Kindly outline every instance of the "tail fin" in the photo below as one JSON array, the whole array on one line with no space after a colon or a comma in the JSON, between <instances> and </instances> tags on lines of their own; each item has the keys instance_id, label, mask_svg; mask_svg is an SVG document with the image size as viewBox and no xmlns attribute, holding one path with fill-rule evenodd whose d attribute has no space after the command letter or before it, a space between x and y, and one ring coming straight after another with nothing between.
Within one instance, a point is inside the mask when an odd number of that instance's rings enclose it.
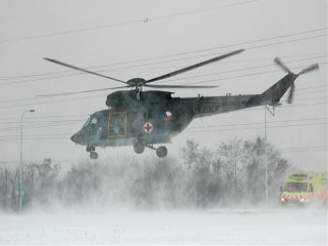
<instances>
[{"instance_id":1,"label":"tail fin","mask_svg":"<svg viewBox=\"0 0 328 246\"><path fill-rule=\"evenodd\" d=\"M281 98L286 92L294 83L297 77L295 74L291 73L285 76L273 85L268 89L262 93L262 96L263 100L270 102L270 104L274 104L279 102Z\"/></svg>"}]
</instances>

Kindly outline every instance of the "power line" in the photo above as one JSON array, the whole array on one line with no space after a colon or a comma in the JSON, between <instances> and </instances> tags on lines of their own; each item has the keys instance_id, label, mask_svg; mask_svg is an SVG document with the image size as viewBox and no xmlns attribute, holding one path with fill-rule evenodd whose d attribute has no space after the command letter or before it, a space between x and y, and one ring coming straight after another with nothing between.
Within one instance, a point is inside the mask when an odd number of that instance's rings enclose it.
<instances>
[{"instance_id":1,"label":"power line","mask_svg":"<svg viewBox=\"0 0 328 246\"><path fill-rule=\"evenodd\" d=\"M30 120L49 119L65 118L74 119L78 118L79 119L85 119L91 114L66 114L60 115L56 114L58 115L50 115L40 116L26 117L27 121ZM0 118L0 122L3 123L12 123L12 120L16 120L19 118L15 117L6 117L4 118ZM305 106L307 105L301 104L302 105L296 104L285 104L280 106L278 107L280 108ZM321 88L321 87L325 88L327 87L325 83L324 83L319 86L311 87L298 88L297 91L304 90L312 88ZM249 109L244 109L247 110L253 110L258 108L247 108ZM323 102L323 104L326 104L326 102ZM314 105L312 104L306 104L309 105ZM318 98L314 98L312 99L316 99ZM14 121L17 122L19 121Z\"/></svg>"},{"instance_id":2,"label":"power line","mask_svg":"<svg viewBox=\"0 0 328 246\"><path fill-rule=\"evenodd\" d=\"M192 76L180 78L173 80L167 80L169 81L188 80L194 78L200 78L213 75L228 73L244 71L250 71L248 70L263 68L268 67L275 66L275 64L268 64L266 65L249 67L236 69L225 71L210 73L203 74L199 75ZM18 99L0 100L0 104L3 103L7 103L20 101L35 100L37 99L35 98L20 98ZM297 62L301 61L315 59L312 57L310 58L306 58L294 60L291 62ZM322 57L322 58L327 56L317 56L316 58ZM278 70L279 69L271 71L280 71ZM42 100L42 98L40 98L38 99ZM193 83L197 83L199 82L195 82ZM297 67L302 67L300 66L299 66ZM232 77L230 78L235 78L233 77Z\"/></svg>"},{"instance_id":3,"label":"power line","mask_svg":"<svg viewBox=\"0 0 328 246\"><path fill-rule=\"evenodd\" d=\"M197 127L193 127L185 130L185 132L191 133L208 132L222 132L226 131L245 130L259 130L258 124L260 123L256 122L254 123L246 123L225 125L221 125L215 126L216 125L209 126ZM327 117L323 117L321 118L311 118L313 119L308 118L304 119L290 120L278 121L270 122L271 124L282 123L292 123L294 124L289 124L275 125L267 126L267 128L280 128L297 127L310 126L327 125ZM73 133L69 133L47 134L41 134L25 135L25 139L34 139L49 138L56 137L54 138L70 136ZM0 140L16 139L16 137L18 141L19 135L0 135ZM314 121L316 120L320 122L314 122L298 124L297 122L310 121ZM253 125L257 125L254 128ZM232 125L233 127L228 128Z\"/></svg>"},{"instance_id":4,"label":"power line","mask_svg":"<svg viewBox=\"0 0 328 246\"><path fill-rule=\"evenodd\" d=\"M301 147L295 146L291 147L287 147L279 148L281 147L275 148L279 151L281 151L284 153L293 153L298 152L302 153L311 152L324 152L328 150L327 146L325 145L321 145L323 146L299 146ZM18 164L19 162L20 161L12 160L7 160L3 161L0 161L0 165L7 164Z\"/></svg>"},{"instance_id":5,"label":"power line","mask_svg":"<svg viewBox=\"0 0 328 246\"><path fill-rule=\"evenodd\" d=\"M269 67L276 67L276 65L274 64L267 64L265 65L257 66L245 67L236 69L226 70L228 71L215 72L190 76L179 78L172 80L166 80L166 82L172 81L176 81L187 80L194 78L200 78L209 76L222 74L229 73L239 72L243 71L247 71L255 69L259 69ZM320 56L311 57L307 58L295 59L287 62L292 62L292 63L310 60L320 58L324 58L327 56L325 55L318 55ZM0 103L4 103L12 101L20 101L31 100L35 100L35 98L23 98L25 99L20 98L19 99L3 100L0 101ZM277 70L273 70L275 71L279 71L278 68ZM302 66L297 66L300 67ZM196 83L198 82L193 82Z\"/></svg>"},{"instance_id":6,"label":"power line","mask_svg":"<svg viewBox=\"0 0 328 246\"><path fill-rule=\"evenodd\" d=\"M78 124L79 125L84 121L81 119L82 120L70 121L58 123L39 124L37 124L24 126L24 129L36 129L45 128L58 127L62 127L76 125ZM10 126L12 127L8 127L0 128L0 131L7 131L5 132L11 131L15 131L19 130L19 127L17 126Z\"/></svg>"},{"instance_id":7,"label":"power line","mask_svg":"<svg viewBox=\"0 0 328 246\"><path fill-rule=\"evenodd\" d=\"M78 119L82 117L84 118L89 116L89 114L66 114L60 115L56 114L58 115L50 115L40 116L26 117L24 122L28 122L32 120L47 119L54 119L63 118L74 119L78 118ZM0 118L0 122L5 123L11 123L15 122L17 123L20 121L17 121L18 117L7 117L3 118Z\"/></svg>"},{"instance_id":8,"label":"power line","mask_svg":"<svg viewBox=\"0 0 328 246\"><path fill-rule=\"evenodd\" d=\"M53 77L41 78L33 79L21 80L13 81L5 83L0 83L0 85L11 85L24 83L40 81L51 79L57 79L69 77L80 76L87 76L83 73L71 73L71 74L52 76ZM306 38L303 38L285 41L278 42L264 45L260 45L247 48L248 49L252 49L268 47L270 46L283 44L312 39L323 37L327 37L324 33L323 35L319 35ZM157 64L169 63L175 61L179 61L194 58L196 57L189 57L187 58L182 58L166 61L164 61L152 63L137 65L125 67L125 69L131 68L134 67L140 67ZM101 70L94 70L97 72L104 72L108 71L103 69ZM206 55L202 55L203 58ZM165 80L168 81L170 80Z\"/></svg>"},{"instance_id":9,"label":"power line","mask_svg":"<svg viewBox=\"0 0 328 246\"><path fill-rule=\"evenodd\" d=\"M225 127L236 126L240 126L259 125L263 125L263 122L245 122L243 123L229 123L223 124L209 125L198 127L191 127L188 129L192 129L209 128ZM267 124L277 124L284 123L297 122L302 121L300 122L307 121L318 121L327 120L328 118L328 117L321 117L319 118L309 118L295 119L285 120L271 121L267 121Z\"/></svg>"},{"instance_id":10,"label":"power line","mask_svg":"<svg viewBox=\"0 0 328 246\"><path fill-rule=\"evenodd\" d=\"M25 128L34 128L52 126L58 126L69 125L73 125L84 122L86 119L86 115L83 117L81 117L77 119L76 118L59 120L53 121L37 121L39 120L31 121L26 121L25 124ZM305 104L297 105L296 106L300 107L318 105L326 105L326 103L313 103L309 104ZM10 122L11 121L7 122L0 123L6 126L11 125L18 125L19 123L18 121L14 121ZM12 126L14 127L10 127L0 128L0 130L5 130L7 131L13 129L17 129L19 128ZM280 109L282 107L285 108L295 107L295 105L281 105L283 106L279 106ZM244 110L263 110L259 107L254 107L256 108L250 108ZM259 122L258 124L263 124ZM232 124L234 123L230 123L230 125ZM319 98L314 98L317 99Z\"/></svg>"},{"instance_id":11,"label":"power line","mask_svg":"<svg viewBox=\"0 0 328 246\"><path fill-rule=\"evenodd\" d=\"M274 69L276 70L271 70L260 72L256 72L239 75L235 76L219 78L218 79L214 79L202 80L200 83L199 81L195 82L188 83L189 84L207 83L229 80L233 79L237 79L247 77L251 77L255 76L260 75L271 73L274 73L280 70L278 69ZM328 63L324 62L321 62L320 65L325 65ZM294 68L303 68L303 66L298 66ZM185 84L187 83L183 83L182 84L182 85Z\"/></svg>"},{"instance_id":12,"label":"power line","mask_svg":"<svg viewBox=\"0 0 328 246\"><path fill-rule=\"evenodd\" d=\"M65 103L74 101L89 100L92 98L98 99L100 97L98 96L84 96L86 97L72 98L71 98L63 100L57 100L45 101L34 103L33 103L13 104L1 107L0 106L0 110L3 109L8 110L6 109L11 109L16 108L29 106L44 105L58 103ZM326 99L326 96L323 97L307 98L304 100L311 100ZM301 99L297 99L297 101L304 101Z\"/></svg>"},{"instance_id":13,"label":"power line","mask_svg":"<svg viewBox=\"0 0 328 246\"><path fill-rule=\"evenodd\" d=\"M203 76L214 75L218 73L215 73L217 72L208 74L192 76L184 78L182 79L188 80L188 84L210 83L225 80L229 80L238 78L242 78L252 76L263 75L261 74L272 73L280 70L278 69L274 69L276 70L271 70L267 71L251 73L234 76L225 77L203 80L202 81L190 82L189 79L194 78L198 78ZM98 100L99 96L97 95L95 96L90 96L75 98L63 99L63 98L59 100L52 100L48 101L36 102L38 104L42 104L59 102L70 101L82 100L88 98L97 98ZM261 68L274 66L274 64L270 64L272 65L268 65L252 67L237 69L226 71L221 72L222 74L227 73L240 71L244 71L244 70L248 71L252 69L256 69ZM11 102L22 101L36 100L36 98L27 98L23 99L20 99L8 100L0 102L0 104L7 104ZM305 59L301 59L299 60L295 60L292 62L303 61L307 59ZM301 66L297 66L294 68L303 68L304 66L302 65ZM327 63L320 63L321 65L325 65ZM20 105L25 106L26 106L26 103ZM31 103L30 105L35 105L35 103ZM308 87L305 89L309 89L312 87ZM313 88L320 88L317 86ZM297 90L302 90L302 88L301 88ZM187 83L183 83L181 84L185 84ZM48 98L45 99L49 100Z\"/></svg>"},{"instance_id":14,"label":"power line","mask_svg":"<svg viewBox=\"0 0 328 246\"><path fill-rule=\"evenodd\" d=\"M277 67L277 65L272 63L270 64L268 64L256 66L245 67L233 69L219 72L214 72L203 74L196 75L185 77L174 79L166 80L166 82L171 82L176 81L189 79L196 78L200 78L208 76L217 75L228 73L231 73L245 71L253 70L270 67ZM292 63L298 62L297 63L310 60L322 58L326 58L328 56L326 55L318 55L318 56L307 58L295 59L287 61L285 62ZM299 68L303 66L304 65L298 65L297 68ZM273 71L279 71L282 69L277 69Z\"/></svg>"},{"instance_id":15,"label":"power line","mask_svg":"<svg viewBox=\"0 0 328 246\"><path fill-rule=\"evenodd\" d=\"M296 36L309 33L314 33L320 31L327 30L328 28L319 28L301 32L281 35L249 41L236 43L234 44L220 46L209 48L177 53L169 55L153 57L154 58L146 58L131 60L123 62L113 63L105 65L95 66L87 66L86 69L92 69L103 67L128 64L134 63L142 61L146 61L167 58L184 55L206 52L215 50L220 49L233 47L260 42L268 41L288 37ZM58 76L51 79L56 79L66 77L77 76L81 76L83 73L74 73L69 71L71 70L67 70L63 72L51 72L40 74L22 75L19 77L38 77L50 75L56 75ZM211 53L213 54L201 55L202 56L185 57L158 62L154 63L155 62L143 64L136 64L132 66L127 66L123 69L130 69L133 67L147 66L150 65L167 63L202 57L215 54ZM270 46L284 43L300 41L310 39L322 37L326 36L326 34L317 35L308 37L304 37L296 40L289 40L268 44L264 44ZM29 80L21 80L11 81L11 83L22 83L37 81L41 80L50 79L49 78L40 78ZM259 45L248 48L250 49L261 48L264 45ZM95 69L96 72L104 72L108 71L103 69L99 70ZM10 83L0 83L4 85L9 85ZM68 72L70 74L64 74ZM121 67L117 69L122 69ZM110 70L109 71L113 71L113 69Z\"/></svg>"},{"instance_id":16,"label":"power line","mask_svg":"<svg viewBox=\"0 0 328 246\"><path fill-rule=\"evenodd\" d=\"M52 79L58 79L67 77L78 76L85 76L85 74L81 73L73 73L69 75L60 75L55 77L51 77L34 79L20 80L3 83L0 83L0 86L10 85L14 85L19 84L33 82L42 81ZM262 45L263 46L251 47L254 48L261 48L279 44L284 44L299 41L316 38L320 37L324 37L327 35L320 35L313 37L309 38L305 38L287 41L285 42L280 42L272 44L268 44L264 46ZM164 80L167 82L173 80ZM163 62L158 62L161 63L165 63ZM320 63L323 64L327 64L325 63ZM99 72L99 70L96 71ZM156 64L155 62L154 64ZM100 72L102 72L101 70Z\"/></svg>"},{"instance_id":17,"label":"power line","mask_svg":"<svg viewBox=\"0 0 328 246\"><path fill-rule=\"evenodd\" d=\"M328 105L326 100L325 100L321 102L317 102L305 104L296 104L298 105L292 104L286 104L276 107L279 109L283 108L285 110L297 108L301 107L316 106L321 106L325 105L326 106ZM247 108L243 110L246 111L251 111L262 110L263 112L263 108L259 107L255 107L253 108Z\"/></svg>"},{"instance_id":18,"label":"power line","mask_svg":"<svg viewBox=\"0 0 328 246\"><path fill-rule=\"evenodd\" d=\"M74 118L59 120L46 121L34 119L35 120L24 121L23 125L26 126L28 126L36 124L55 124L65 122L77 122L85 118L79 117L81 118ZM7 121L5 122L1 122L1 124L7 124L5 125L15 124L19 125L20 123L20 121Z\"/></svg>"},{"instance_id":19,"label":"power line","mask_svg":"<svg viewBox=\"0 0 328 246\"><path fill-rule=\"evenodd\" d=\"M30 118L36 120L34 121L25 121L25 123L35 123L39 122L38 119L57 118L73 117L75 118L72 118L64 119L61 121L57 121L59 122L79 121L81 122L86 120L86 118L90 115L84 114L86 115L62 115L42 116ZM291 109L300 107L313 106L323 105L327 105L327 102L313 102L315 103L301 104L296 104L298 105L292 104L285 104L278 107L280 110L280 108L287 109ZM10 120L17 119L17 117L12 117L10 118L1 118L0 120L1 124L5 125L9 124L19 124L19 122L17 121L7 121ZM247 108L243 110L245 111L263 110L259 107L255 107L253 108ZM82 116L78 118L76 118L74 117L76 116ZM312 98L317 100L319 98ZM52 121L48 121L50 122L48 123L52 123ZM57 122L55 121L53 121L53 122Z\"/></svg>"},{"instance_id":20,"label":"power line","mask_svg":"<svg viewBox=\"0 0 328 246\"><path fill-rule=\"evenodd\" d=\"M36 35L30 35L17 38L13 39L8 39L0 40L0 44L3 44L16 41L33 40L37 39L48 38L57 36L61 36L78 33L85 32L94 31L113 28L116 27L129 26L127 25L145 24L147 22L151 21L151 22L165 19L169 19L174 17L191 15L204 13L214 11L220 9L231 7L244 5L260 1L258 0L248 0L246 1L242 1L234 3L216 6L212 6L211 8L206 8L196 10L179 12L169 14L165 15L156 16L148 18L138 18L119 22L105 25L100 25L89 27L79 28L66 30L62 31Z\"/></svg>"},{"instance_id":21,"label":"power line","mask_svg":"<svg viewBox=\"0 0 328 246\"><path fill-rule=\"evenodd\" d=\"M254 127L250 127L240 128L235 127L235 128L218 129L206 130L208 129L202 130L186 130L186 132L194 134L193 133L212 132L222 132L227 131L246 130L259 130L258 126ZM316 123L298 124L294 124L275 126L267 126L267 128L282 128L295 127L314 126L323 125L327 125L328 123L328 122L319 122L321 123Z\"/></svg>"},{"instance_id":22,"label":"power line","mask_svg":"<svg viewBox=\"0 0 328 246\"><path fill-rule=\"evenodd\" d=\"M80 123L86 119L81 119L79 120L66 120L49 122L45 121L46 122L38 122L36 121L32 123L34 124L29 124L24 126L24 129L36 129L41 128L56 127L69 126L74 125L78 123ZM246 122L242 123L230 123L215 125L210 125L199 127L190 127L189 129L211 128L221 127L232 126L237 126L258 125L263 125L263 122ZM310 118L296 119L290 120L272 121L266 122L269 124L276 124L292 122L305 121L313 121L324 120L328 118L326 117L323 117L319 118ZM10 127L0 128L0 130L4 131L17 130L19 129L19 126L12 126L14 127ZM20 122L14 122L17 124Z\"/></svg>"}]
</instances>

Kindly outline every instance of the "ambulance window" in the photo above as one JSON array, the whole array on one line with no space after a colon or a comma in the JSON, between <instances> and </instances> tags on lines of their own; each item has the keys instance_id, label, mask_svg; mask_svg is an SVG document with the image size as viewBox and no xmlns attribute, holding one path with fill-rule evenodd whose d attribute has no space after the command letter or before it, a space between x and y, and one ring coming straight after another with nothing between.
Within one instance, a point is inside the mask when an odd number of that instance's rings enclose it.
<instances>
[{"instance_id":1,"label":"ambulance window","mask_svg":"<svg viewBox=\"0 0 328 246\"><path fill-rule=\"evenodd\" d=\"M308 185L305 183L298 183L294 182L290 182L286 184L286 191L291 192L302 192L307 191L307 189Z\"/></svg>"},{"instance_id":2,"label":"ambulance window","mask_svg":"<svg viewBox=\"0 0 328 246\"><path fill-rule=\"evenodd\" d=\"M309 184L309 192L313 192L313 188L312 184Z\"/></svg>"}]
</instances>

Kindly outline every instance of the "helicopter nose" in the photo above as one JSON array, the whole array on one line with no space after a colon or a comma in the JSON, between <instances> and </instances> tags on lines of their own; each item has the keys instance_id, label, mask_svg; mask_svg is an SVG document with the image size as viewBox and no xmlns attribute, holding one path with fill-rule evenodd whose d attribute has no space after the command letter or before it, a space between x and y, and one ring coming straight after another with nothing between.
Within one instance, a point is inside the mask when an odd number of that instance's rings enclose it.
<instances>
[{"instance_id":1,"label":"helicopter nose","mask_svg":"<svg viewBox=\"0 0 328 246\"><path fill-rule=\"evenodd\" d=\"M76 133L71 136L71 141L75 142L73 143L81 144L82 142L82 138L80 134L78 133Z\"/></svg>"}]
</instances>

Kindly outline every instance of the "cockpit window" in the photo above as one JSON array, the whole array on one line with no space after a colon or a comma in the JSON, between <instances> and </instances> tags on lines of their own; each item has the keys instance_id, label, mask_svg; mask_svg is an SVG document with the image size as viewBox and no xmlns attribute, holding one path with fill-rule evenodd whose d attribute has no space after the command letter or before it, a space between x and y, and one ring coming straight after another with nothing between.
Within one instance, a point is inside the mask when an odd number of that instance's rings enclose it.
<instances>
[{"instance_id":1,"label":"cockpit window","mask_svg":"<svg viewBox=\"0 0 328 246\"><path fill-rule=\"evenodd\" d=\"M94 124L92 125L97 124L98 120L97 118L92 118L91 120L91 124Z\"/></svg>"},{"instance_id":2,"label":"cockpit window","mask_svg":"<svg viewBox=\"0 0 328 246\"><path fill-rule=\"evenodd\" d=\"M98 123L98 119L94 117L91 116L91 118L90 116L84 124L83 127L93 126L97 124Z\"/></svg>"}]
</instances>

